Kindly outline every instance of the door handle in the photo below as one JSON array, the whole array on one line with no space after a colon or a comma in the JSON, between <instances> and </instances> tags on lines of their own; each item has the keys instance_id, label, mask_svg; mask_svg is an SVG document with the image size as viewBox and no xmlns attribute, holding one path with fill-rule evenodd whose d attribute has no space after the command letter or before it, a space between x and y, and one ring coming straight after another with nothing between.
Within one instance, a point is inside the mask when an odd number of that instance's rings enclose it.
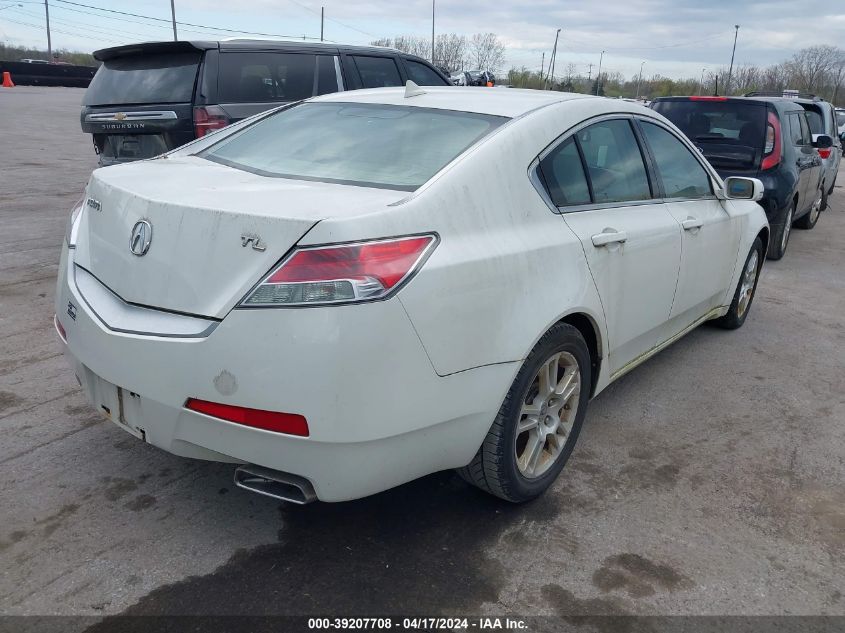
<instances>
[{"instance_id":1,"label":"door handle","mask_svg":"<svg viewBox=\"0 0 845 633\"><path fill-rule=\"evenodd\" d=\"M594 246L599 247L615 243L623 243L627 241L627 234L622 231L617 231L607 227L603 232L592 236L592 242Z\"/></svg>"},{"instance_id":2,"label":"door handle","mask_svg":"<svg viewBox=\"0 0 845 633\"><path fill-rule=\"evenodd\" d=\"M685 231L689 231L698 229L702 227L703 223L701 220L694 218L690 216L685 220L681 222L682 227Z\"/></svg>"}]
</instances>

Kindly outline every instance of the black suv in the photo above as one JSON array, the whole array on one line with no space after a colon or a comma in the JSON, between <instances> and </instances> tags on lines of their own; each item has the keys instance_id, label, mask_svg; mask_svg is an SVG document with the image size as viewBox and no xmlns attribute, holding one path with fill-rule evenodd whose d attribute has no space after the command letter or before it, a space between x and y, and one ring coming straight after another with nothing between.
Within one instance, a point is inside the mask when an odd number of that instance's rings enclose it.
<instances>
[{"instance_id":1,"label":"black suv","mask_svg":"<svg viewBox=\"0 0 845 633\"><path fill-rule=\"evenodd\" d=\"M722 177L736 176L757 177L763 182L765 193L760 203L765 209L771 228L771 237L768 253L769 259L779 259L784 256L793 222L800 228L811 229L817 223L822 203L822 162L817 150L833 147L833 139L826 135L817 136L814 142L807 113L801 105L787 98L765 97L690 96L658 98L650 106L678 126L700 150Z\"/></svg>"},{"instance_id":2,"label":"black suv","mask_svg":"<svg viewBox=\"0 0 845 633\"><path fill-rule=\"evenodd\" d=\"M280 105L327 93L356 89L403 85L409 79L420 85L448 86L452 84L443 74L423 59L391 49L376 47L342 46L330 44L249 40L231 40L216 42L196 41L158 42L121 46L96 51L93 56L102 63L84 96L81 117L82 131L91 135L102 166L152 157L234 122Z\"/></svg>"}]
</instances>

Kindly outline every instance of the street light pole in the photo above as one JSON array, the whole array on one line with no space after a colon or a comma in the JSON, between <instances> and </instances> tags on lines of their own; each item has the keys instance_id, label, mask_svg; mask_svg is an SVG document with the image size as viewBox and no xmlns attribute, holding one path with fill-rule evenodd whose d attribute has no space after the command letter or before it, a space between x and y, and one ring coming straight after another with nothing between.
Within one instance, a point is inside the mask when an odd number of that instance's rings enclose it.
<instances>
[{"instance_id":1,"label":"street light pole","mask_svg":"<svg viewBox=\"0 0 845 633\"><path fill-rule=\"evenodd\" d=\"M172 21L173 35L174 41L178 41L177 30L175 15L175 0L170 0L171 5Z\"/></svg>"},{"instance_id":2,"label":"street light pole","mask_svg":"<svg viewBox=\"0 0 845 633\"><path fill-rule=\"evenodd\" d=\"M703 84L704 76L706 69L707 68L703 68L702 70L699 88L699 93L698 91L699 97L702 93L703 89Z\"/></svg>"},{"instance_id":3,"label":"street light pole","mask_svg":"<svg viewBox=\"0 0 845 633\"><path fill-rule=\"evenodd\" d=\"M432 48L431 55L431 61L434 66L435 62L435 0L432 0L432 31L431 44Z\"/></svg>"},{"instance_id":4,"label":"street light pole","mask_svg":"<svg viewBox=\"0 0 845 633\"><path fill-rule=\"evenodd\" d=\"M597 81L596 92L596 96L598 96L600 91L601 85L601 70L603 58L604 50L600 54L600 62L598 66Z\"/></svg>"},{"instance_id":5,"label":"street light pole","mask_svg":"<svg viewBox=\"0 0 845 633\"><path fill-rule=\"evenodd\" d=\"M737 24L735 27L735 38L732 53L730 67L727 82L725 85L725 95L730 96L730 89L732 77L732 69L734 64L734 60L737 41L739 25Z\"/></svg>"},{"instance_id":6,"label":"street light pole","mask_svg":"<svg viewBox=\"0 0 845 633\"><path fill-rule=\"evenodd\" d=\"M637 83L637 86L636 99L639 99L640 91L640 86L642 78L642 72L645 61L643 61L642 63L641 61L641 66Z\"/></svg>"},{"instance_id":7,"label":"street light pole","mask_svg":"<svg viewBox=\"0 0 845 633\"><path fill-rule=\"evenodd\" d=\"M557 29L555 43L551 61L550 75L551 77L551 86L554 87L554 74L556 62L556 55L558 43L559 34L562 29Z\"/></svg>"},{"instance_id":8,"label":"street light pole","mask_svg":"<svg viewBox=\"0 0 845 633\"><path fill-rule=\"evenodd\" d=\"M46 21L47 38L48 52L48 58L51 63L53 59L52 54L51 34L50 29L49 13L49 9L48 0L44 0Z\"/></svg>"}]
</instances>

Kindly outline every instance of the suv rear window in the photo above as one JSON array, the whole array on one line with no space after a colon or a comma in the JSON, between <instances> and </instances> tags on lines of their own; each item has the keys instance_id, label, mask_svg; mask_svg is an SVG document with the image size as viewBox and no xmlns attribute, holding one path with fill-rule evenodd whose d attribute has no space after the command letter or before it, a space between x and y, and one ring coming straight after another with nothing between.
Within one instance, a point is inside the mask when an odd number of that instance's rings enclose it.
<instances>
[{"instance_id":1,"label":"suv rear window","mask_svg":"<svg viewBox=\"0 0 845 633\"><path fill-rule=\"evenodd\" d=\"M699 147L714 167L729 169L755 169L765 143L766 108L763 104L755 102L703 100L683 101L659 101L653 105L654 109L666 117L686 134L695 145Z\"/></svg>"},{"instance_id":2,"label":"suv rear window","mask_svg":"<svg viewBox=\"0 0 845 633\"><path fill-rule=\"evenodd\" d=\"M104 62L93 78L83 98L83 105L89 106L100 105L112 105L191 102L201 53L196 53L182 53L128 56L115 58Z\"/></svg>"},{"instance_id":3,"label":"suv rear window","mask_svg":"<svg viewBox=\"0 0 845 633\"><path fill-rule=\"evenodd\" d=\"M199 154L203 158L265 176L310 180L410 191L415 190L471 145L507 120L503 117L428 108L357 103L306 103L273 114L238 132L232 134Z\"/></svg>"},{"instance_id":4,"label":"suv rear window","mask_svg":"<svg viewBox=\"0 0 845 633\"><path fill-rule=\"evenodd\" d=\"M225 103L248 103L296 101L318 95L339 91L334 56L301 53L248 52L244 53L220 53L219 81L220 100Z\"/></svg>"}]
</instances>

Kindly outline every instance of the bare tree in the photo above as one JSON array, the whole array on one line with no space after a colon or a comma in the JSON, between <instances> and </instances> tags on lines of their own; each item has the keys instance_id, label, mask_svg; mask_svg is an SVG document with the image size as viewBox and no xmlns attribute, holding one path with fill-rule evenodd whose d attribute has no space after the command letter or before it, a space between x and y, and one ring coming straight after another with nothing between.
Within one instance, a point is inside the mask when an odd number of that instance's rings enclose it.
<instances>
[{"instance_id":1,"label":"bare tree","mask_svg":"<svg viewBox=\"0 0 845 633\"><path fill-rule=\"evenodd\" d=\"M370 42L371 47L372 46L386 47L393 48L393 40L388 37L383 37Z\"/></svg>"},{"instance_id":2,"label":"bare tree","mask_svg":"<svg viewBox=\"0 0 845 633\"><path fill-rule=\"evenodd\" d=\"M435 62L439 65L447 69L451 72L462 70L466 62L468 43L466 36L454 34L441 34L436 37L435 48Z\"/></svg>"},{"instance_id":3,"label":"bare tree","mask_svg":"<svg viewBox=\"0 0 845 633\"><path fill-rule=\"evenodd\" d=\"M798 82L796 87L808 92L813 92L821 88L827 74L832 70L842 53L836 46L822 45L803 49L795 54L787 64L793 81Z\"/></svg>"},{"instance_id":4,"label":"bare tree","mask_svg":"<svg viewBox=\"0 0 845 633\"><path fill-rule=\"evenodd\" d=\"M469 51L471 63L479 70L488 70L494 73L498 71L504 64L505 51L505 46L494 33L482 33L473 35L469 45Z\"/></svg>"}]
</instances>

